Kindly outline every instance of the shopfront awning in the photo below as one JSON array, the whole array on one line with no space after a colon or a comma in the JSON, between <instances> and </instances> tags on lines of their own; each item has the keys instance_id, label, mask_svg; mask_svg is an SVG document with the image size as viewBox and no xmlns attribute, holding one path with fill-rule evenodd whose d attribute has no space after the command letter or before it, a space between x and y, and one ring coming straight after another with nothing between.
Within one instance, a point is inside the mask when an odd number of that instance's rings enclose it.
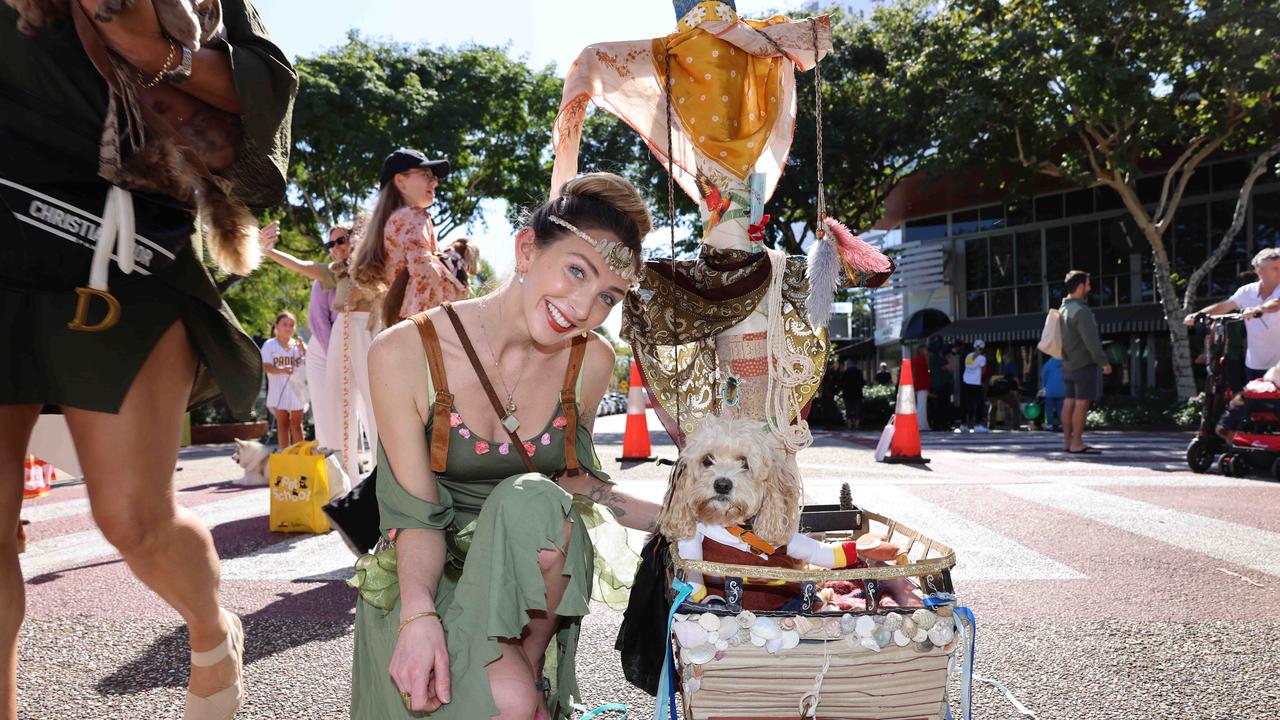
<instances>
[{"instance_id":1,"label":"shopfront awning","mask_svg":"<svg viewBox=\"0 0 1280 720\"><path fill-rule=\"evenodd\" d=\"M937 335L950 342L957 341L970 342L980 338L988 342L1005 342L1038 341L1044 326L1045 314L1031 314L992 318L976 318L960 320L938 331ZM1157 303L1142 305L1093 309L1101 335L1128 333L1160 332L1167 330L1162 310Z\"/></svg>"}]
</instances>

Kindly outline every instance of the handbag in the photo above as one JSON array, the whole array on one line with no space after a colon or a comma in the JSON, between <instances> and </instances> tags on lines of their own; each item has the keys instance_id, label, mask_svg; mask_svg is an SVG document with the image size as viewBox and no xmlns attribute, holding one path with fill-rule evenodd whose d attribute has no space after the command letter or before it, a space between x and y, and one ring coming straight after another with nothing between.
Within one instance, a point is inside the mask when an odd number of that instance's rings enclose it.
<instances>
[{"instance_id":1,"label":"handbag","mask_svg":"<svg viewBox=\"0 0 1280 720\"><path fill-rule=\"evenodd\" d=\"M322 508L329 500L328 470L325 457L315 452L317 445L316 441L305 441L294 444L278 453L272 453L268 460L270 497L269 526L272 532L328 533L330 529L328 518Z\"/></svg>"},{"instance_id":2,"label":"handbag","mask_svg":"<svg viewBox=\"0 0 1280 720\"><path fill-rule=\"evenodd\" d=\"M1058 309L1050 309L1047 314L1041 337L1037 346L1040 351L1055 358L1062 359L1062 343L1061 314Z\"/></svg>"}]
</instances>

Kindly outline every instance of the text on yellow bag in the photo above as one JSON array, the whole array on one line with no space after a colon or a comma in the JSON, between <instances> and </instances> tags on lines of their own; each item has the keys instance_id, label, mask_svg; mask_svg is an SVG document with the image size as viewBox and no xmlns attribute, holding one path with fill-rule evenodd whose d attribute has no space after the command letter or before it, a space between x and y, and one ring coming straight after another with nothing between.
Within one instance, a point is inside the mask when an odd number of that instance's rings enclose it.
<instances>
[{"instance_id":1,"label":"text on yellow bag","mask_svg":"<svg viewBox=\"0 0 1280 720\"><path fill-rule=\"evenodd\" d=\"M277 532L326 533L330 530L329 521L322 508L329 499L328 480L324 456L314 452L318 444L314 441L299 442L270 456L268 465L270 482L270 531Z\"/></svg>"}]
</instances>

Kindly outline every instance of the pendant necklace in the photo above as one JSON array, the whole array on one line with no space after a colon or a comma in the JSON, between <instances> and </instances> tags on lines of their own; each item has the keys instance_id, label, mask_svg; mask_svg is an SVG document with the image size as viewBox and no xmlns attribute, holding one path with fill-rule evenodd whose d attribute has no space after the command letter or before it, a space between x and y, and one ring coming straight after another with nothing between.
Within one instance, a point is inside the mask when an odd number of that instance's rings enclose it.
<instances>
[{"instance_id":1,"label":"pendant necklace","mask_svg":"<svg viewBox=\"0 0 1280 720\"><path fill-rule=\"evenodd\" d=\"M487 313L487 297L480 302L480 322L482 331L485 337L486 345L497 374L507 395L506 415L501 420L502 425L511 433L515 433L520 424L515 415L517 407L513 399L513 392L507 385L487 331L484 318ZM517 388L528 365L528 357L533 345L530 345L521 364L521 372L515 384Z\"/></svg>"}]
</instances>

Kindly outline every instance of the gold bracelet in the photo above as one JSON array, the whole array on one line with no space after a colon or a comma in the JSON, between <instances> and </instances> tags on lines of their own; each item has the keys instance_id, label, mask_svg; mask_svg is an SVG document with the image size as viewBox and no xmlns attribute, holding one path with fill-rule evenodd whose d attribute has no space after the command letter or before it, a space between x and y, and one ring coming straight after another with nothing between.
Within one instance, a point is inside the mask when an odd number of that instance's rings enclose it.
<instances>
[{"instance_id":1,"label":"gold bracelet","mask_svg":"<svg viewBox=\"0 0 1280 720\"><path fill-rule=\"evenodd\" d=\"M178 50L176 42L170 37L166 36L169 46L168 51L160 69L153 77L149 78L145 77L139 69L135 68L137 84L144 89L150 89L155 87L163 81L165 77L173 68L171 67L178 56Z\"/></svg>"},{"instance_id":2,"label":"gold bracelet","mask_svg":"<svg viewBox=\"0 0 1280 720\"><path fill-rule=\"evenodd\" d=\"M424 611L415 614L400 622L397 634L398 635L403 632L404 628L410 623L421 618L432 617L439 619L441 617L438 612L432 611Z\"/></svg>"}]
</instances>

